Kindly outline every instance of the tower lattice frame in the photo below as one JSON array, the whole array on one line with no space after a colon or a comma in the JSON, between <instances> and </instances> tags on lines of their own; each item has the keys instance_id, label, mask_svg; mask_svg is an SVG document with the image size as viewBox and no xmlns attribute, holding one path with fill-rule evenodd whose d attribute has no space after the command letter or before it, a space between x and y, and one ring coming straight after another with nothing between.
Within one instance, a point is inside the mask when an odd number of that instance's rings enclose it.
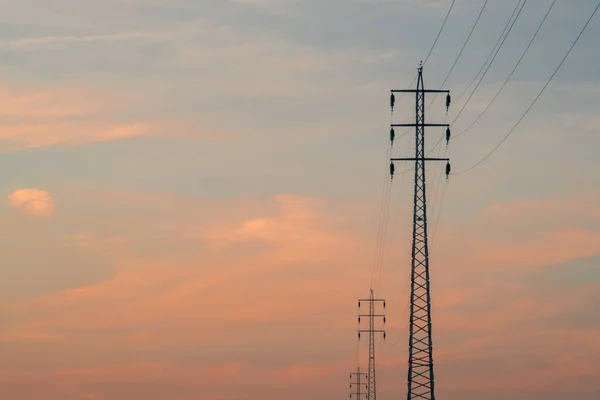
<instances>
[{"instance_id":1,"label":"tower lattice frame","mask_svg":"<svg viewBox=\"0 0 600 400\"><path fill-rule=\"evenodd\" d=\"M418 71L417 87L413 90L392 90L391 99L392 110L394 103L394 93L415 93L415 124L392 124L392 132L394 127L415 127L415 158L391 158L391 171L392 177L394 172L394 161L414 161L415 170L414 179L414 201L411 272L410 317L409 353L408 366L408 386L407 399L435 400L435 391L432 332L429 256L427 221L426 176L426 161L447 161L446 174L450 173L449 158L426 158L425 147L425 127L446 127L446 136L448 141L450 135L449 124L425 124L425 93L447 93L446 106L450 106L450 95L448 90L424 90L423 73L423 68L420 64Z\"/></svg>"},{"instance_id":2,"label":"tower lattice frame","mask_svg":"<svg viewBox=\"0 0 600 400\"><path fill-rule=\"evenodd\" d=\"M361 317L369 317L369 329L359 329L358 336L360 340L361 333L369 333L369 358L367 378L367 400L376 400L376 371L375 348L375 333L382 333L385 340L387 332L383 329L376 329L375 318L383 318L383 322L385 325L386 319L385 314L376 314L375 304L379 302L383 304L384 309L386 305L385 299L375 299L373 288L370 291L370 297L367 299L359 299L358 305L360 309L361 302L368 302L369 306L369 314L359 314L358 319L359 325L361 321Z\"/></svg>"}]
</instances>

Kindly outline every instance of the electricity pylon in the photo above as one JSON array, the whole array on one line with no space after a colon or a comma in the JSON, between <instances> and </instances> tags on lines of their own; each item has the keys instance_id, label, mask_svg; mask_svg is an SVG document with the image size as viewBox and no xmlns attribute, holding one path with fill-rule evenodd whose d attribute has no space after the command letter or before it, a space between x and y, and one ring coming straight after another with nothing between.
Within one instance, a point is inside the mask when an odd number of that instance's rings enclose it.
<instances>
[{"instance_id":1,"label":"electricity pylon","mask_svg":"<svg viewBox=\"0 0 600 400\"><path fill-rule=\"evenodd\" d=\"M369 333L369 367L367 377L367 400L376 400L376 379L375 356L375 333L383 333L383 338L386 339L386 332L382 329L375 329L375 317L382 317L385 324L386 318L384 314L375 314L375 302L383 302L383 308L386 304L384 299L375 299L373 289L370 289L370 297L367 299L359 299L358 304L359 309L362 301L369 302L369 314L359 314L358 319L359 325L361 321L361 317L369 317L369 329L360 330L359 328L358 335L359 340L361 333Z\"/></svg>"},{"instance_id":2,"label":"electricity pylon","mask_svg":"<svg viewBox=\"0 0 600 400\"><path fill-rule=\"evenodd\" d=\"M361 382L361 378L366 378L368 374L360 372L360 367L358 367L356 373L350 373L350 390L351 388L350 397L352 400L353 396L357 400L362 400L367 399L367 393L360 390L367 387L367 383ZM354 384L354 392L352 390Z\"/></svg>"},{"instance_id":3,"label":"electricity pylon","mask_svg":"<svg viewBox=\"0 0 600 400\"><path fill-rule=\"evenodd\" d=\"M394 93L415 93L416 99L416 115L414 124L392 124L391 138L393 138L393 127L415 127L416 139L415 158L391 158L390 171L393 178L394 170L394 161L415 161L413 232L412 245L410 317L409 357L408 364L408 388L407 399L435 400L432 337L429 256L427 228L426 184L425 169L426 161L446 161L446 175L447 179L450 172L450 164L448 158L426 158L425 149L425 127L446 127L446 141L450 139L450 130L448 124L425 124L425 93L447 93L446 104L446 110L450 105L450 94L448 90L424 90L422 62L418 69L417 89L411 90L392 90L390 104L393 110L395 100Z\"/></svg>"}]
</instances>

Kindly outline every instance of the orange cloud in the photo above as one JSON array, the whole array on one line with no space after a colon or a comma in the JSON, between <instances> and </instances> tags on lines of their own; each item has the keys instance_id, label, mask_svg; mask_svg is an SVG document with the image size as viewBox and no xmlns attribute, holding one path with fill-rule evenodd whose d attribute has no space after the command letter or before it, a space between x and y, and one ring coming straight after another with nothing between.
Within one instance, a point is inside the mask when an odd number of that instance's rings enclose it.
<instances>
[{"instance_id":1,"label":"orange cloud","mask_svg":"<svg viewBox=\"0 0 600 400\"><path fill-rule=\"evenodd\" d=\"M16 208L22 209L25 212L30 215L42 217L51 217L55 208L53 200L49 192L32 188L25 188L23 189L17 189L8 196L7 200L10 205Z\"/></svg>"},{"instance_id":2,"label":"orange cloud","mask_svg":"<svg viewBox=\"0 0 600 400\"><path fill-rule=\"evenodd\" d=\"M600 230L593 216L597 211L600 198L597 192L591 192L560 198L524 200L490 205L483 213L474 216L474 221L453 220L440 226L434 249L434 259L447 265L455 266L463 271L508 269L531 268L541 268L554 264L600 254Z\"/></svg>"},{"instance_id":3,"label":"orange cloud","mask_svg":"<svg viewBox=\"0 0 600 400\"><path fill-rule=\"evenodd\" d=\"M510 268L541 267L580 258L586 258L600 253L600 232L575 229L569 229L560 231L539 233L527 241L518 241L507 238L505 242L495 241L488 241L473 239L470 245L470 254L462 257L471 266L476 267L481 261L486 260L486 269L499 268Z\"/></svg>"},{"instance_id":4,"label":"orange cloud","mask_svg":"<svg viewBox=\"0 0 600 400\"><path fill-rule=\"evenodd\" d=\"M0 126L0 138L11 143L3 148L6 150L12 150L24 148L30 148L57 145L79 145L91 142L99 142L141 136L147 134L151 128L147 123L115 124L102 124L82 123L60 122L45 122L47 123L29 124L16 124Z\"/></svg>"},{"instance_id":5,"label":"orange cloud","mask_svg":"<svg viewBox=\"0 0 600 400\"><path fill-rule=\"evenodd\" d=\"M93 207L106 206L119 212L100 221L87 216L82 220L86 230L68 237L82 248L116 257L117 270L110 279L73 289L3 304L5 330L0 341L20 349L20 355L47 372L32 372L22 380L52 376L56 382L70 382L70 388L52 386L52 392L96 394L99 399L111 395L107 391L85 392L89 384L104 388L123 382L189 387L191 391L204 390L204 398L240 398L240 386L248 397L260 392L267 399L301 385L322 388L325 392L333 387L329 380L355 369L357 298L367 294L372 255L365 252L374 238L354 219L368 208L363 204L331 204L328 200L287 194L264 199L196 200L167 194L104 193L92 191L71 191L68 196ZM589 352L598 346L577 327L554 334L545 333L542 323L571 313L589 301L590 289L563 289L550 299L530 291L524 282L489 279L481 285L470 268L477 264L483 276L508 262L543 266L523 252L531 247L543 263L555 263L579 255L591 254L596 234L567 219L551 230L541 229L533 243L520 243L510 237L491 235L490 241L481 241L481 230L464 231L460 241L473 241L480 251L468 253L469 269L464 268L465 253L447 258L439 251L434 277L434 336L440 388L465 388L468 382L455 376L463 368L466 372L489 359L495 360L488 369L477 369L477 387L498 387L504 382L495 377L507 361L503 351L515 360L513 379L522 386L528 384L516 376L527 372L517 364L533 357L574 365L578 359L566 356L558 345L562 338L577 338ZM387 267L381 296L388 299L388 340L378 342L382 388L396 388L397 374L406 369L408 290L400 293L410 271L405 255L395 254L391 245L389 256L403 260ZM61 353L61 365L54 365L18 345L26 343ZM558 376L562 367L553 365L530 374L533 383ZM460 278L459 284L439 277L443 269ZM552 347L547 356L539 356L533 344ZM238 386L234 388L221 384L234 376ZM94 234L99 227L113 226L114 231ZM583 367L570 375L574 379L586 375ZM580 363L591 369L589 357L579 356ZM145 234L149 229L158 233L151 243ZM549 242L561 250L542 252ZM149 256L150 246L165 248ZM367 341L360 341L363 362ZM491 249L498 260L487 262ZM277 380L277 388L267 385Z\"/></svg>"},{"instance_id":6,"label":"orange cloud","mask_svg":"<svg viewBox=\"0 0 600 400\"><path fill-rule=\"evenodd\" d=\"M63 87L57 88L12 86L7 89L0 90L0 116L4 120L0 125L0 140L6 142L1 150L7 151L56 145L78 145L94 142L99 142L144 136L175 137L191 138L207 140L220 140L225 136L219 133L205 132L180 120L170 121L150 116L138 119L122 118L115 118L115 114L141 107L147 103L147 98L134 91L123 93L105 90L95 87Z\"/></svg>"},{"instance_id":7,"label":"orange cloud","mask_svg":"<svg viewBox=\"0 0 600 400\"><path fill-rule=\"evenodd\" d=\"M15 331L11 332L6 332L4 333L0 332L0 342L35 342L33 343L63 341L65 338L62 336L54 333L50 333L38 331L28 332L20 332Z\"/></svg>"},{"instance_id":8,"label":"orange cloud","mask_svg":"<svg viewBox=\"0 0 600 400\"><path fill-rule=\"evenodd\" d=\"M597 216L600 212L600 192L594 191L593 192L581 193L557 198L533 199L490 204L482 213L482 217L492 218L497 221L508 221L521 224L525 222L533 221L544 226L548 224L559 223L564 224L566 219L572 222L578 222L581 220L589 220L589 216Z\"/></svg>"},{"instance_id":9,"label":"orange cloud","mask_svg":"<svg viewBox=\"0 0 600 400\"><path fill-rule=\"evenodd\" d=\"M73 118L85 116L104 107L103 98L107 100L109 93L100 93L96 91L96 96L92 96L84 90L79 90L72 88L39 88L16 86L8 87L4 85L0 91L0 115L4 119L43 118L47 119L54 118ZM110 97L110 101L119 101L119 99Z\"/></svg>"}]
</instances>

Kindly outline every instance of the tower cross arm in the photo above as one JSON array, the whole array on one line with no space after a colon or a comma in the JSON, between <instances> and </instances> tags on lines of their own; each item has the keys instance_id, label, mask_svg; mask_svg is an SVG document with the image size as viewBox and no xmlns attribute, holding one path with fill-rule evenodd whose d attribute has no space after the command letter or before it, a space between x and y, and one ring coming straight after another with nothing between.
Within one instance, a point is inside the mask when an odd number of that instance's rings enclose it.
<instances>
[{"instance_id":1,"label":"tower cross arm","mask_svg":"<svg viewBox=\"0 0 600 400\"><path fill-rule=\"evenodd\" d=\"M413 123L414 124L391 124L391 127L450 127L450 125L448 124L437 124L421 123L417 124Z\"/></svg>"},{"instance_id":2,"label":"tower cross arm","mask_svg":"<svg viewBox=\"0 0 600 400\"><path fill-rule=\"evenodd\" d=\"M437 161L445 161L449 162L449 158L391 158L390 161Z\"/></svg>"},{"instance_id":3,"label":"tower cross arm","mask_svg":"<svg viewBox=\"0 0 600 400\"><path fill-rule=\"evenodd\" d=\"M448 90L442 90L422 89L403 89L397 90L393 89L392 88L391 93L450 93L450 91Z\"/></svg>"}]
</instances>

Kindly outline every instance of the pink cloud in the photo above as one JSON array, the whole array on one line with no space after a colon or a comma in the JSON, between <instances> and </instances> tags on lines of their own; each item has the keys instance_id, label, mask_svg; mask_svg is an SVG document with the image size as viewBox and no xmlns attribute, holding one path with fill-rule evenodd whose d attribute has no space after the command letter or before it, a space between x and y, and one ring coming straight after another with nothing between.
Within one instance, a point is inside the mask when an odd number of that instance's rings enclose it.
<instances>
[{"instance_id":1,"label":"pink cloud","mask_svg":"<svg viewBox=\"0 0 600 400\"><path fill-rule=\"evenodd\" d=\"M480 260L485 260L485 269L504 268L541 267L576 259L590 257L600 253L600 232L580 229L568 229L564 230L538 233L527 241L513 240L507 238L505 242L495 241L485 241L481 239L472 239L469 254L465 258L469 266L475 266L481 262Z\"/></svg>"},{"instance_id":2,"label":"pink cloud","mask_svg":"<svg viewBox=\"0 0 600 400\"><path fill-rule=\"evenodd\" d=\"M10 205L21 210L30 215L42 217L52 217L55 206L53 200L49 192L32 188L25 188L21 189L14 190L8 197L7 200Z\"/></svg>"},{"instance_id":3,"label":"pink cloud","mask_svg":"<svg viewBox=\"0 0 600 400\"><path fill-rule=\"evenodd\" d=\"M71 240L97 252L114 254L117 271L109 280L74 289L4 304L6 327L3 340L15 345L26 340L48 350L59 348L61 341L52 342L43 334L60 331L70 348L61 348L63 366L51 366L40 360L39 369L49 368L52 372L35 372L40 379L52 375L56 381L72 382L74 393L85 392L86 383L94 382L105 387L120 381L204 388L205 398L240 398L238 389L250 395L260 392L268 398L301 385L330 389L329 377L344 376L353 369L356 346L356 299L366 294L372 258L366 251L373 239L355 219L358 210L364 211L365 204L332 204L324 199L285 194L266 199L200 200L181 198L170 194L100 193L93 191L72 191L69 196L98 207L106 204L121 211L118 218L84 219L88 233L72 235ZM515 359L514 387L528 385L517 377L528 372L516 364L536 354L535 348L522 350L534 344L551 348L542 360L556 359L568 365L583 364L571 375L574 380L592 369L590 358L566 356L559 346L562 340L578 340L590 352L597 348L592 333L584 334L579 327L547 335L538 322L566 315L586 302L587 291L563 289L550 300L531 294L522 282L505 283L491 279L482 286L468 277L474 265L483 271L508 264L539 266L593 253L597 233L566 219L554 229L539 229L533 241L522 242L510 236L496 236L484 242L479 228L452 240L473 242L478 251L456 254L449 258L439 251L436 275L442 268L464 279L456 286L436 276L434 300L436 355L441 370L447 366L466 368L489 358L500 361L477 374L478 387L497 387L503 382L493 375L502 370L503 350ZM388 341L379 344L382 371L405 371L407 292L400 296L401 284L408 279L408 263L389 266L381 296L388 298ZM189 247L201 249L190 254L167 248L156 257L145 257L134 250L142 244L140 235L150 226L138 223L142 215L155 231L166 230L170 240L186 240ZM554 365L527 375L536 382L559 376L562 366ZM139 227L128 232L127 240L117 232L102 235L93 233L96 226ZM455 379L451 381L440 375L440 388L465 388L468 381ZM156 358L152 363L126 359L131 352ZM219 384L234 377L239 384L235 389ZM382 387L392 387L396 378L387 381L383 372ZM243 245L258 245L266 245L245 253ZM194 348L194 360L180 356ZM281 386L263 391L273 379ZM102 355L102 363L91 362L94 354ZM360 342L362 361L367 342ZM33 363L37 354L23 354ZM526 333L517 337L511 333L525 329ZM124 211L135 208L133 217ZM184 359L192 365L177 365ZM478 305L473 311L464 305ZM149 222L146 215L157 216Z\"/></svg>"},{"instance_id":4,"label":"pink cloud","mask_svg":"<svg viewBox=\"0 0 600 400\"><path fill-rule=\"evenodd\" d=\"M17 331L10 332L0 332L0 342L13 342L11 343L20 342L25 342L40 343L49 342L64 341L65 337L59 334L40 331L31 331L29 332L25 331L21 332Z\"/></svg>"},{"instance_id":5,"label":"pink cloud","mask_svg":"<svg viewBox=\"0 0 600 400\"><path fill-rule=\"evenodd\" d=\"M94 96L90 96L90 91L69 87L53 88L45 87L5 86L0 90L0 116L6 119L11 118L72 118L85 116L105 107L105 101L122 105L127 104L117 96L110 96L109 92L102 93L96 89Z\"/></svg>"},{"instance_id":6,"label":"pink cloud","mask_svg":"<svg viewBox=\"0 0 600 400\"><path fill-rule=\"evenodd\" d=\"M91 142L100 142L119 139L143 136L147 134L150 130L150 125L146 123L81 123L65 122L59 121L34 124L16 124L0 126L0 138L13 143L5 148L8 150L56 145L79 145Z\"/></svg>"},{"instance_id":7,"label":"pink cloud","mask_svg":"<svg viewBox=\"0 0 600 400\"><path fill-rule=\"evenodd\" d=\"M594 221L593 216L597 211L600 198L595 191L566 197L502 203L491 205L473 221L454 220L440 226L438 234L439 240L435 243L434 254L435 259L464 270L485 270L531 268L539 268L576 259L589 257L600 254L600 230L591 225Z\"/></svg>"},{"instance_id":8,"label":"pink cloud","mask_svg":"<svg viewBox=\"0 0 600 400\"><path fill-rule=\"evenodd\" d=\"M169 120L152 117L133 119L115 118L115 114L128 110L137 109L147 104L147 97L140 95L135 91L124 93L106 90L96 87L26 87L14 86L0 91L0 116L6 122L0 123L0 140L7 142L2 150L15 150L56 145L69 146L144 136L191 138L205 140L222 140L224 135L200 129L180 120Z\"/></svg>"},{"instance_id":9,"label":"pink cloud","mask_svg":"<svg viewBox=\"0 0 600 400\"><path fill-rule=\"evenodd\" d=\"M588 220L591 215L599 215L600 211L600 192L592 191L593 192L581 193L567 196L552 198L530 199L491 204L482 212L482 217L487 218L491 218L497 221L516 223L520 224L531 221L545 225L549 223L559 223L563 224L568 221L572 223L581 220Z\"/></svg>"}]
</instances>

